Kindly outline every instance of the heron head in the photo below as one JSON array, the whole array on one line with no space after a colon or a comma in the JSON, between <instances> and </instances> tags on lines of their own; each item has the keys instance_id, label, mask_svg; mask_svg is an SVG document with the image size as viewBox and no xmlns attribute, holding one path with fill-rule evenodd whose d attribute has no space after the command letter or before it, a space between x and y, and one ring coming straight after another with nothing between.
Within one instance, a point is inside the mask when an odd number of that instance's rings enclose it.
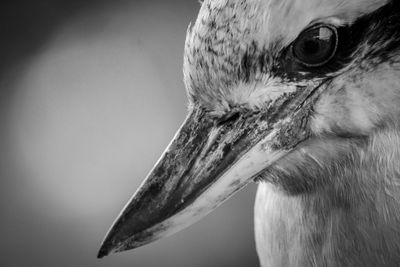
<instances>
[{"instance_id":1,"label":"heron head","mask_svg":"<svg viewBox=\"0 0 400 267\"><path fill-rule=\"evenodd\" d=\"M175 233L203 217L236 192L255 179L269 180L290 194L310 192L323 185L323 179L317 179L331 162L338 161L356 144L361 143L375 130L397 122L400 114L399 99L400 67L399 63L400 25L399 5L395 1L361 0L356 1L328 0L303 1L299 0L205 0L202 5L197 21L188 29L184 58L184 78L189 101L189 115L160 159L111 228L99 253L99 257L115 252L131 249Z\"/></svg>"}]
</instances>

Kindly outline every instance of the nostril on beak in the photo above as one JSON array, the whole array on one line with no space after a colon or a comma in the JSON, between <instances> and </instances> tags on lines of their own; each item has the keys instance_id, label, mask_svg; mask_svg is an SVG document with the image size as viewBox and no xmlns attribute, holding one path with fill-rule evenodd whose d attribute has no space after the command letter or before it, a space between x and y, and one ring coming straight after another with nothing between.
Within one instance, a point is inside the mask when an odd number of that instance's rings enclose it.
<instances>
[{"instance_id":1,"label":"nostril on beak","mask_svg":"<svg viewBox=\"0 0 400 267\"><path fill-rule=\"evenodd\" d=\"M240 113L239 111L233 111L235 112L231 112L221 117L215 121L215 126L220 126L229 123L233 122L239 119L241 114Z\"/></svg>"}]
</instances>

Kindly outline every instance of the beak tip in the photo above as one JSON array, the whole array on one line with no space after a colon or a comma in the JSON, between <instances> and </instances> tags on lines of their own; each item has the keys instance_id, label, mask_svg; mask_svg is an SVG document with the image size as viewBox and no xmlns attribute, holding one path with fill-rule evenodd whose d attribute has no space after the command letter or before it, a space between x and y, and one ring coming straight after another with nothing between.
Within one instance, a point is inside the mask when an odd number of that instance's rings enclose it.
<instances>
[{"instance_id":1,"label":"beak tip","mask_svg":"<svg viewBox=\"0 0 400 267\"><path fill-rule=\"evenodd\" d=\"M100 259L108 255L109 253L108 249L107 249L103 246L102 246L99 251L97 255L97 258Z\"/></svg>"},{"instance_id":2,"label":"beak tip","mask_svg":"<svg viewBox=\"0 0 400 267\"><path fill-rule=\"evenodd\" d=\"M113 248L107 240L105 240L102 244L98 252L97 257L99 259L103 258L103 257L107 256L113 252Z\"/></svg>"},{"instance_id":3,"label":"beak tip","mask_svg":"<svg viewBox=\"0 0 400 267\"><path fill-rule=\"evenodd\" d=\"M102 244L97 254L97 258L101 259L112 254L128 250L134 249L138 247L142 246L148 243L149 242L132 242L132 238L127 239L124 237L120 237L122 236L118 235L122 233L116 231L114 227L112 227L112 228L102 243Z\"/></svg>"},{"instance_id":4,"label":"beak tip","mask_svg":"<svg viewBox=\"0 0 400 267\"><path fill-rule=\"evenodd\" d=\"M101 259L102 258L109 255L123 250L125 238L120 235L124 233L118 230L122 227L118 227L119 223L121 219L117 217L117 219L108 231L102 243L97 255L97 258Z\"/></svg>"},{"instance_id":5,"label":"beak tip","mask_svg":"<svg viewBox=\"0 0 400 267\"><path fill-rule=\"evenodd\" d=\"M117 243L116 245L114 238L111 236L110 232L106 237L102 243L97 255L97 258L101 259L102 258L111 254L121 251L120 246L119 247Z\"/></svg>"},{"instance_id":6,"label":"beak tip","mask_svg":"<svg viewBox=\"0 0 400 267\"><path fill-rule=\"evenodd\" d=\"M125 250L126 250L125 246L117 247L119 246L114 246L113 244L107 243L104 242L99 250L98 255L97 253L97 258L100 259L115 253L124 251Z\"/></svg>"}]
</instances>

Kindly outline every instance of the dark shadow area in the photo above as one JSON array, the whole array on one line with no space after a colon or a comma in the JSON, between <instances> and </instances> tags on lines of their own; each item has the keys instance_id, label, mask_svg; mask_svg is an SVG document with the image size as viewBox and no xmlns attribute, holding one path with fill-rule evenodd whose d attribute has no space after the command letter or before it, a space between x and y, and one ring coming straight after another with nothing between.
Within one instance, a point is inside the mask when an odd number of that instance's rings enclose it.
<instances>
[{"instance_id":1,"label":"dark shadow area","mask_svg":"<svg viewBox=\"0 0 400 267\"><path fill-rule=\"evenodd\" d=\"M94 6L107 5L111 3L110 1L102 0L44 0L40 1L18 0L9 0L2 3L0 7L0 33L1 37L0 48L0 78L6 72L11 71L19 64L30 56L36 53L46 42L53 32L69 18L78 12L82 12ZM113 5L117 5L120 1L112 1Z\"/></svg>"}]
</instances>

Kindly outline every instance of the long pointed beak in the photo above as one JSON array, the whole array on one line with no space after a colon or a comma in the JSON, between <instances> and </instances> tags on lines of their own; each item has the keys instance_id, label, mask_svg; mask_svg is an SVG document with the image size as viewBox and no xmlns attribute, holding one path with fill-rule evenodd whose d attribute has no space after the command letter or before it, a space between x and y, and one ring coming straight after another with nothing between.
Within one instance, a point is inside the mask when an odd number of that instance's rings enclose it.
<instances>
[{"instance_id":1,"label":"long pointed beak","mask_svg":"<svg viewBox=\"0 0 400 267\"><path fill-rule=\"evenodd\" d=\"M201 108L193 106L186 120L179 130L169 146L136 193L123 210L109 231L98 254L99 259L113 252L117 252L135 248L172 234L196 222L217 207L225 200L246 185L265 168L269 166L309 136L307 121L310 111L312 90L305 88L294 93L277 100L262 112L241 112L233 114L224 121L217 121L213 119Z\"/></svg>"}]
</instances>

